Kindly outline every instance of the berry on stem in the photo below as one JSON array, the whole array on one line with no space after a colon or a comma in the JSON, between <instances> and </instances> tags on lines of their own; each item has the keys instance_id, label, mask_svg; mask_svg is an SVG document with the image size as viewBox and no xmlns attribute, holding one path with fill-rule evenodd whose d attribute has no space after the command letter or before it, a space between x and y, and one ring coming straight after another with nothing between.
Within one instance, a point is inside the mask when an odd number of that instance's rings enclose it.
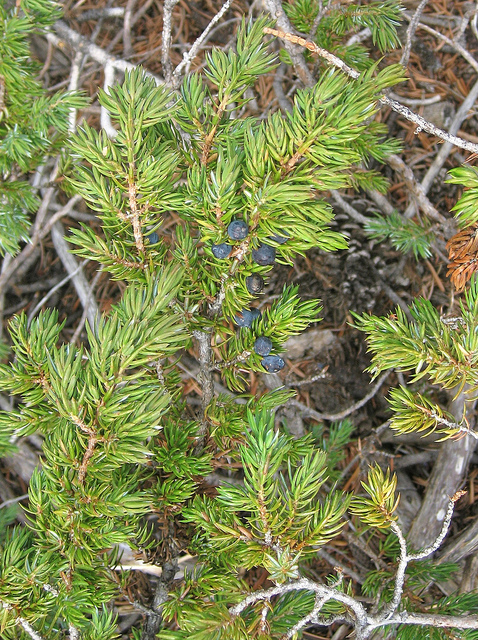
<instances>
[{"instance_id":1,"label":"berry on stem","mask_svg":"<svg viewBox=\"0 0 478 640\"><path fill-rule=\"evenodd\" d=\"M253 274L247 277L246 278L246 286L249 293L254 294L260 293L264 287L264 279L258 274Z\"/></svg>"},{"instance_id":2,"label":"berry on stem","mask_svg":"<svg viewBox=\"0 0 478 640\"><path fill-rule=\"evenodd\" d=\"M274 242L281 245L288 241L290 238L290 236L286 234L286 235L283 236L279 235L275 234L277 235L270 236L270 238L269 239Z\"/></svg>"},{"instance_id":3,"label":"berry on stem","mask_svg":"<svg viewBox=\"0 0 478 640\"><path fill-rule=\"evenodd\" d=\"M244 308L239 312L235 314L234 320L237 326L242 327L250 327L253 321L252 314L250 310Z\"/></svg>"},{"instance_id":4,"label":"berry on stem","mask_svg":"<svg viewBox=\"0 0 478 640\"><path fill-rule=\"evenodd\" d=\"M280 356L274 355L267 355L262 359L261 364L268 373L275 373L279 371L284 368L285 364L284 360Z\"/></svg>"},{"instance_id":5,"label":"berry on stem","mask_svg":"<svg viewBox=\"0 0 478 640\"><path fill-rule=\"evenodd\" d=\"M240 219L232 220L227 229L227 232L230 238L234 240L242 240L246 238L249 232L249 228L245 221Z\"/></svg>"},{"instance_id":6,"label":"berry on stem","mask_svg":"<svg viewBox=\"0 0 478 640\"><path fill-rule=\"evenodd\" d=\"M252 257L254 261L258 264L262 266L272 265L275 261L276 251L274 247L264 244L260 244L258 248L252 250Z\"/></svg>"},{"instance_id":7,"label":"berry on stem","mask_svg":"<svg viewBox=\"0 0 478 640\"><path fill-rule=\"evenodd\" d=\"M268 356L272 350L273 344L269 338L264 336L259 336L256 340L254 344L254 349L257 354L263 356Z\"/></svg>"},{"instance_id":8,"label":"berry on stem","mask_svg":"<svg viewBox=\"0 0 478 640\"><path fill-rule=\"evenodd\" d=\"M152 232L147 236L147 240L148 238L150 244L156 244L159 240L159 234L158 236L157 232Z\"/></svg>"},{"instance_id":9,"label":"berry on stem","mask_svg":"<svg viewBox=\"0 0 478 640\"><path fill-rule=\"evenodd\" d=\"M222 243L217 245L213 244L211 248L213 255L218 259L225 259L229 256L233 248L230 244Z\"/></svg>"},{"instance_id":10,"label":"berry on stem","mask_svg":"<svg viewBox=\"0 0 478 640\"><path fill-rule=\"evenodd\" d=\"M259 309L255 308L251 308L250 311L252 315L252 320L260 319L262 316L262 315Z\"/></svg>"},{"instance_id":11,"label":"berry on stem","mask_svg":"<svg viewBox=\"0 0 478 640\"><path fill-rule=\"evenodd\" d=\"M240 327L250 328L253 321L261 317L261 313L258 309L254 308L248 309L244 308L236 314L234 318L235 324Z\"/></svg>"}]
</instances>

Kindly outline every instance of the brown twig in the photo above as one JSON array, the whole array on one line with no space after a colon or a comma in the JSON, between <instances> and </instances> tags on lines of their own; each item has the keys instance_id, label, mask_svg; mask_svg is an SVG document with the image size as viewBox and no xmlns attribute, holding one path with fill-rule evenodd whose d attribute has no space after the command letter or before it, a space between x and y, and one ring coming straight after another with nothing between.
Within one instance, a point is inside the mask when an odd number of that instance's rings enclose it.
<instances>
[{"instance_id":1,"label":"brown twig","mask_svg":"<svg viewBox=\"0 0 478 640\"><path fill-rule=\"evenodd\" d=\"M286 40L285 47L291 58L294 70L304 85L305 86L313 86L315 81L306 63L302 54L293 43ZM265 4L270 14L276 21L279 28L283 32L292 32L292 26L288 18L283 9L281 0L265 0Z\"/></svg>"}]
</instances>

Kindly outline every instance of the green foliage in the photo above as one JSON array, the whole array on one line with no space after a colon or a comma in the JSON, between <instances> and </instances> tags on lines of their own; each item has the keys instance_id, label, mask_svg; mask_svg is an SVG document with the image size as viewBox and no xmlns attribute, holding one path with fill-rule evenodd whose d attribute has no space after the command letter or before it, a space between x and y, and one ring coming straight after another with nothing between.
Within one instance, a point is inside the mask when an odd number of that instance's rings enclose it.
<instances>
[{"instance_id":1,"label":"green foliage","mask_svg":"<svg viewBox=\"0 0 478 640\"><path fill-rule=\"evenodd\" d=\"M261 319L254 321L250 330L239 331L220 344L221 361L221 372L229 387L233 389L244 390L245 382L237 371L237 354L241 354L241 362L251 371L262 371L261 361L262 357L254 352L254 343L258 336L265 336L271 339L273 344L272 355L283 351L281 346L290 336L300 334L312 322L320 320L319 315L321 307L318 301L300 301L297 294L299 288L285 285L281 296L264 313Z\"/></svg>"},{"instance_id":2,"label":"green foliage","mask_svg":"<svg viewBox=\"0 0 478 640\"><path fill-rule=\"evenodd\" d=\"M477 207L478 197L478 171L476 167L468 166L462 166L450 170L450 177L446 182L453 184L463 185L466 189L461 197L452 209L455 213L455 218L460 228L464 228L478 223L478 211Z\"/></svg>"},{"instance_id":3,"label":"green foliage","mask_svg":"<svg viewBox=\"0 0 478 640\"><path fill-rule=\"evenodd\" d=\"M378 46L382 53L397 47L400 43L397 33L397 29L401 22L401 16L402 8L401 3L394 0L387 0L383 2L371 2L366 5L350 4L337 6L337 8L324 18L321 28L324 32L328 31L335 34L339 37L350 31L367 27L371 30L373 43Z\"/></svg>"},{"instance_id":4,"label":"green foliage","mask_svg":"<svg viewBox=\"0 0 478 640\"><path fill-rule=\"evenodd\" d=\"M326 453L327 475L330 481L337 481L340 476L340 471L339 466L346 456L346 447L351 441L355 426L351 420L347 419L338 422L331 423L327 435L324 423L313 428L312 431L318 447Z\"/></svg>"},{"instance_id":5,"label":"green foliage","mask_svg":"<svg viewBox=\"0 0 478 640\"><path fill-rule=\"evenodd\" d=\"M408 388L400 387L391 391L390 396L390 404L393 414L390 424L391 428L401 433L418 432L424 431L423 438L433 432L443 433L447 437L459 436L461 430L454 416L445 411L434 402L422 394L417 392L413 393Z\"/></svg>"},{"instance_id":6,"label":"green foliage","mask_svg":"<svg viewBox=\"0 0 478 640\"><path fill-rule=\"evenodd\" d=\"M321 452L309 452L298 462L297 457L300 451L305 451L310 445L310 438L295 441L288 436L276 432L270 417L265 413L254 416L249 412L248 417L250 431L246 435L246 442L238 448L245 474L244 485L221 486L218 490L218 498L213 502L205 498L196 498L192 507L183 512L185 518L190 522L200 523L204 533L201 537L209 548L213 547L218 562L222 561L223 555L226 551L229 564L233 558L234 566L262 564L266 567L275 580L282 581L290 575L296 575L299 556L312 552L314 545L322 545L337 534L343 524L340 520L348 502L338 493L331 493L322 506L313 513L312 505L317 503L320 488L325 480L326 467L325 454ZM276 548L282 550L278 559L274 559L270 549ZM287 472L278 473L286 464Z\"/></svg>"},{"instance_id":7,"label":"green foliage","mask_svg":"<svg viewBox=\"0 0 478 640\"><path fill-rule=\"evenodd\" d=\"M37 193L28 180L28 174L36 169L47 157L56 155L64 141L68 126L68 115L70 110L86 107L86 100L76 92L59 92L49 96L35 77L40 67L30 59L29 38L35 30L48 28L60 16L60 4L51 0L23 0L8 9L6 5L0 6L0 224L0 253L16 254L20 241L28 241L29 214L35 212L39 204Z\"/></svg>"},{"instance_id":8,"label":"green foliage","mask_svg":"<svg viewBox=\"0 0 478 640\"><path fill-rule=\"evenodd\" d=\"M426 560L410 563L407 569L407 577L404 603L409 609L418 611L426 605L422 598L424 591L432 581L439 584L451 579L459 568L457 564L449 563L436 564L432 561ZM363 592L367 597L378 598L382 604L389 603L393 595L395 571L392 565L389 569L370 570L362 587ZM399 555L399 550L395 544L394 554L388 556L394 562Z\"/></svg>"},{"instance_id":9,"label":"green foliage","mask_svg":"<svg viewBox=\"0 0 478 640\"><path fill-rule=\"evenodd\" d=\"M395 496L397 480L395 475L390 476L390 471L388 468L386 474L378 465L370 468L368 475L368 482L361 483L366 492L369 494L370 498L357 497L352 500L351 507L351 511L357 515L366 525L380 529L389 528L391 523L397 520L397 516L393 514L399 504L399 497Z\"/></svg>"},{"instance_id":10,"label":"green foliage","mask_svg":"<svg viewBox=\"0 0 478 640\"><path fill-rule=\"evenodd\" d=\"M370 370L375 377L381 372L390 368L413 372L412 383L427 375L433 384L439 384L447 390L456 387L460 390L467 384L476 389L478 381L476 377L475 365L478 355L477 344L478 280L474 277L464 299L460 301L460 315L451 322L441 316L437 309L426 299L418 298L409 309L413 321L408 320L404 312L399 307L386 318L354 314L357 328L367 333L369 351L373 354Z\"/></svg>"},{"instance_id":11,"label":"green foliage","mask_svg":"<svg viewBox=\"0 0 478 640\"><path fill-rule=\"evenodd\" d=\"M391 215L386 217L377 215L376 217L368 222L365 228L372 238L376 238L380 240L388 239L394 248L405 253L412 252L416 260L420 258L425 259L431 257L431 244L434 238L434 232L419 222L409 219L405 219L396 212Z\"/></svg>"},{"instance_id":12,"label":"green foliage","mask_svg":"<svg viewBox=\"0 0 478 640\"><path fill-rule=\"evenodd\" d=\"M232 620L224 606L227 601L228 607L243 599L247 586L231 578L240 567L262 566L267 569L270 579L279 584L298 577L299 562L338 534L345 522L342 518L350 499L339 492L320 492L326 478L326 456L324 452L314 449L309 436L296 440L276 430L271 414L265 411L254 415L248 410L248 429L245 434L245 442L239 449L245 482L219 486L217 498L198 497L181 513L186 521L200 528L193 543L194 550L206 564L198 568L173 594L165 609L167 618L179 617L182 629L193 632L206 627L207 620L222 620L224 625L232 625L220 638L237 638L237 619ZM288 596L280 599L280 605L274 616L274 625L285 631L285 624L292 625L302 610L310 605L310 596ZM162 633L164 638L181 637ZM220 574L212 569L221 567Z\"/></svg>"},{"instance_id":13,"label":"green foliage","mask_svg":"<svg viewBox=\"0 0 478 640\"><path fill-rule=\"evenodd\" d=\"M318 25L316 37L317 44L338 54L334 46L330 47L331 39L337 41L346 34L367 27L371 30L373 43L383 52L397 47L400 43L397 33L397 29L401 21L402 4L394 0L388 0L384 2L371 2L365 5L324 2L325 8L324 14ZM318 15L322 5L316 0L293 0L289 3L285 3L284 8L295 27L300 31L306 33L310 31Z\"/></svg>"},{"instance_id":14,"label":"green foliage","mask_svg":"<svg viewBox=\"0 0 478 640\"><path fill-rule=\"evenodd\" d=\"M450 319L442 316L429 300L418 298L409 309L412 320L408 320L402 309L398 308L387 317L380 317L354 314L357 328L366 332L369 350L372 354L372 364L369 369L375 376L387 369L394 368L412 373L410 385L427 377L431 383L439 385L443 389L453 389L457 395L466 387L466 393L471 397L478 387L478 380L476 376L476 362L478 357L477 342L478 280L474 275L463 299L459 301L460 314ZM391 427L401 433L421 432L425 435L432 432L443 433L445 438L453 437L469 430L466 414L466 407L462 418L457 423L457 418L448 413L424 394L404 386L390 392L390 406L392 410Z\"/></svg>"},{"instance_id":15,"label":"green foliage","mask_svg":"<svg viewBox=\"0 0 478 640\"><path fill-rule=\"evenodd\" d=\"M243 392L250 372L266 372L254 346L258 337L270 338L273 356L283 352L286 339L320 320L320 301L300 299L297 287L285 286L270 303L261 303L247 288L247 277L257 273L267 281L274 264L258 264L254 252L262 243L274 248L277 262L287 265L313 247L328 251L347 248L346 239L332 228L333 212L325 198L330 188L386 188L379 173L366 167L371 159L380 162L399 147L387 138L385 126L372 121L382 92L403 79L403 68L369 63L362 48L351 50L363 74L354 82L335 70L325 70L315 86L297 91L291 113L268 113L265 118L244 115L252 86L278 64L263 37L266 18L252 23L241 22L235 49L210 51L203 71L187 76L177 92L156 84L139 69L126 73L123 84L99 93L100 104L109 111L116 134L110 137L84 124L69 141L63 160L65 190L81 195L100 220L101 234L85 225L68 236L78 255L97 262L112 278L127 282L120 301L88 328L85 345L66 344L57 311L43 311L30 324L24 313L11 321L12 361L0 366L0 390L20 397L12 412L0 412L0 454L10 453L15 439L38 433L43 437L43 458L29 485L28 527L5 531L0 548L0 634L8 638L26 637L18 622L23 618L45 638L61 639L73 624L85 639L116 637L116 623L109 606L116 597L130 597L129 575L120 568L119 544L149 554L159 563L177 554L180 543L199 558L198 565L173 587L160 615L172 626L158 633L163 640L281 638L312 610L317 600L307 588L278 594L266 603L272 614L266 618L262 599L236 614L230 609L255 593L252 581L237 577L245 570L263 570L272 584L284 588L301 578L303 563L340 534L349 504L368 529L387 529L396 518L395 478L375 467L363 485L369 497L344 495L334 485L354 426L347 420L295 440L275 419L274 410L294 394L283 387L257 397ZM1 224L8 237L0 246L12 252L27 229L27 213L39 205L26 176L64 143L69 109L85 104L77 94L43 95L25 45L34 26L47 26L56 19L58 4L33 0L20 2L23 12L0 9L5 33L0 45L0 80L10 83L0 115L2 202L11 207ZM370 333L374 373L395 365L448 387L474 383L478 283L472 282L457 326L446 325L428 301L418 301L410 310L415 319L411 324L400 310L388 318L356 318L361 329ZM368 26L382 50L396 45L397 3L327 6L317 41L333 33L338 48L346 32ZM417 402L403 391L393 399L398 429L442 429L444 422L422 424L416 416ZM332 579L328 583L330 597L319 615L349 619L348 607L338 596L353 596L352 583ZM198 360L197 381L201 398L184 398L181 359L186 351ZM289 8L295 20L313 24L319 7L311 0L302 0ZM255 304L263 313L249 328L233 327L235 314ZM205 490L204 477L223 466L231 471L229 483ZM235 241L227 231L233 219L247 224L247 237ZM226 259L217 258L214 245L226 243L232 248ZM162 542L158 546L153 520L161 523ZM8 527L13 513L4 512L1 519ZM405 237L404 246L424 252ZM215 393L220 376L227 388Z\"/></svg>"}]
</instances>

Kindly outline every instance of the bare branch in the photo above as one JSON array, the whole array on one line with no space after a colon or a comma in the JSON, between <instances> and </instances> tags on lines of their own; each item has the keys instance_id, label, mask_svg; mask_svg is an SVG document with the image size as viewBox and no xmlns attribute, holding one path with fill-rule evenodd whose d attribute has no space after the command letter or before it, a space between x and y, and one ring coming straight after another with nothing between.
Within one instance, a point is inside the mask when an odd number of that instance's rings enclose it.
<instances>
[{"instance_id":1,"label":"bare branch","mask_svg":"<svg viewBox=\"0 0 478 640\"><path fill-rule=\"evenodd\" d=\"M79 640L80 638L80 634L79 629L72 624L70 624L69 627L69 636L70 640Z\"/></svg>"},{"instance_id":2,"label":"bare branch","mask_svg":"<svg viewBox=\"0 0 478 640\"><path fill-rule=\"evenodd\" d=\"M315 81L309 69L301 52L291 43L286 40L285 47L290 56L296 73L305 86L313 86ZM288 18L283 9L281 0L265 0L265 4L270 14L276 21L279 28L284 32L291 32L293 28Z\"/></svg>"},{"instance_id":3,"label":"bare branch","mask_svg":"<svg viewBox=\"0 0 478 640\"><path fill-rule=\"evenodd\" d=\"M87 279L79 268L76 259L70 251L67 242L64 237L65 231L61 223L57 222L53 227L51 231L52 240L56 251L61 260L63 265L73 281L77 293L83 307L88 310L88 320L91 328L94 330L99 314L99 308L91 293L91 289Z\"/></svg>"},{"instance_id":4,"label":"bare branch","mask_svg":"<svg viewBox=\"0 0 478 640\"><path fill-rule=\"evenodd\" d=\"M401 175L407 188L416 200L419 207L428 218L437 222L444 223L446 222L446 218L435 208L426 195L422 185L418 183L412 171L399 156L393 154L387 157L387 161L394 170Z\"/></svg>"},{"instance_id":5,"label":"bare branch","mask_svg":"<svg viewBox=\"0 0 478 640\"><path fill-rule=\"evenodd\" d=\"M454 505L466 492L462 490L458 491L450 498L447 510L443 523L441 531L433 543L421 551L414 554L408 554L408 560L420 560L430 555L439 548L448 532L454 510Z\"/></svg>"},{"instance_id":6,"label":"bare branch","mask_svg":"<svg viewBox=\"0 0 478 640\"><path fill-rule=\"evenodd\" d=\"M24 630L32 639L33 640L43 640L43 637L38 633L26 619L22 617L18 617L16 620L17 623L21 625Z\"/></svg>"},{"instance_id":7,"label":"bare branch","mask_svg":"<svg viewBox=\"0 0 478 640\"><path fill-rule=\"evenodd\" d=\"M406 35L406 41L400 61L400 63L405 67L407 67L411 51L412 41L414 34L416 30L422 13L428 1L429 0L421 0L410 22Z\"/></svg>"},{"instance_id":8,"label":"bare branch","mask_svg":"<svg viewBox=\"0 0 478 640\"><path fill-rule=\"evenodd\" d=\"M441 147L439 152L423 178L421 184L424 194L428 192L434 180L445 163L453 148L452 142L445 142ZM471 89L468 95L464 100L450 125L449 130L452 135L457 132L478 98L478 80ZM405 211L405 217L413 217L415 214L415 207L413 203Z\"/></svg>"},{"instance_id":9,"label":"bare branch","mask_svg":"<svg viewBox=\"0 0 478 640\"><path fill-rule=\"evenodd\" d=\"M123 72L135 69L136 65L108 54L104 49L92 43L72 29L63 21L60 20L55 23L54 27L56 34L49 32L47 36L48 41L62 49L66 43L72 47L75 51L80 51L94 60L104 67L109 63L115 68ZM163 80L145 69L144 74L155 80L157 85L163 84Z\"/></svg>"},{"instance_id":10,"label":"bare branch","mask_svg":"<svg viewBox=\"0 0 478 640\"><path fill-rule=\"evenodd\" d=\"M399 526L393 521L390 526L400 542L400 557L395 579L394 594L392 600L384 609L376 615L369 614L363 605L354 598L338 590L340 580L333 585L318 584L306 578L302 578L249 594L241 602L229 609L231 616L238 616L248 607L260 602L269 602L274 596L283 595L292 591L305 590L314 592L316 596L313 609L296 623L283 638L291 638L308 624L317 623L324 625L332 623L319 618L319 614L325 603L330 600L340 602L350 609L354 618L350 623L355 626L356 638L360 640L366 640L376 628L392 624L412 624L451 628L478 628L478 617L472 616L467 617L443 616L432 614L417 614L406 612L395 613L401 602L407 565L410 561L423 559L438 549L447 533L450 525L455 503L465 492L459 491L450 500L446 516L440 533L432 545L415 554L409 554L404 536Z\"/></svg>"},{"instance_id":11,"label":"bare branch","mask_svg":"<svg viewBox=\"0 0 478 640\"><path fill-rule=\"evenodd\" d=\"M465 47L464 47L455 39L452 40L445 35L429 26L422 23L419 23L419 28L429 33L447 44L458 52L470 65L478 74L478 62L468 51Z\"/></svg>"},{"instance_id":12,"label":"bare branch","mask_svg":"<svg viewBox=\"0 0 478 640\"><path fill-rule=\"evenodd\" d=\"M123 32L123 53L125 58L129 58L133 55L133 50L131 34L132 24L133 11L136 4L137 0L128 0L124 13Z\"/></svg>"},{"instance_id":13,"label":"bare branch","mask_svg":"<svg viewBox=\"0 0 478 640\"><path fill-rule=\"evenodd\" d=\"M163 25L161 51L161 61L166 84L171 84L172 66L170 58L170 50L172 38L172 12L179 0L165 0L163 8Z\"/></svg>"},{"instance_id":14,"label":"bare branch","mask_svg":"<svg viewBox=\"0 0 478 640\"><path fill-rule=\"evenodd\" d=\"M301 578L295 581L283 584L264 590L257 591L249 595L241 602L233 607L229 611L232 616L237 616L248 607L260 601L269 600L273 597L294 591L306 590L314 592L320 598L333 599L343 603L353 611L358 626L363 627L367 626L368 615L363 605L352 597L335 589L336 588L318 584L306 578Z\"/></svg>"},{"instance_id":15,"label":"bare branch","mask_svg":"<svg viewBox=\"0 0 478 640\"><path fill-rule=\"evenodd\" d=\"M391 98L406 105L413 107L421 106L425 106L438 103L442 101L442 97L438 94L435 95L428 98L419 99L409 98L393 93L395 92L390 91L387 95Z\"/></svg>"},{"instance_id":16,"label":"bare branch","mask_svg":"<svg viewBox=\"0 0 478 640\"><path fill-rule=\"evenodd\" d=\"M214 26L228 10L233 0L226 0L220 10L212 19L202 33L196 40L191 47L190 50L184 53L182 62L176 67L172 76L172 82L173 86L177 86L179 83L181 74L185 69L185 73L188 73L192 60L195 58Z\"/></svg>"},{"instance_id":17,"label":"bare branch","mask_svg":"<svg viewBox=\"0 0 478 640\"><path fill-rule=\"evenodd\" d=\"M195 448L196 455L201 451L204 445L204 438L207 432L207 427L206 412L207 408L214 396L214 383L212 371L212 358L211 333L197 330L192 333L198 342L198 360L200 365L200 369L198 375L198 380L201 386L202 392L201 404L202 408L202 423L198 431L198 441Z\"/></svg>"},{"instance_id":18,"label":"bare branch","mask_svg":"<svg viewBox=\"0 0 478 640\"><path fill-rule=\"evenodd\" d=\"M341 412L334 414L320 413L314 410L302 403L293 399L288 401L289 404L302 410L304 416L307 416L320 421L324 420L335 421L343 420L346 417L366 404L370 399L374 397L384 382L391 373L391 369L381 375L369 393L360 400Z\"/></svg>"},{"instance_id":19,"label":"bare branch","mask_svg":"<svg viewBox=\"0 0 478 640\"><path fill-rule=\"evenodd\" d=\"M113 139L117 136L117 132L113 126L108 109L102 105L100 105L100 124L110 139ZM113 65L108 62L104 68L104 81L103 88L106 93L109 93L108 88L114 85L115 77L115 70Z\"/></svg>"},{"instance_id":20,"label":"bare branch","mask_svg":"<svg viewBox=\"0 0 478 640\"><path fill-rule=\"evenodd\" d=\"M78 266L76 270L69 274L50 289L46 295L40 300L30 312L28 316L27 325L30 326L31 322L37 313L53 294L73 278L78 272L82 270L84 265L90 261L86 259Z\"/></svg>"}]
</instances>

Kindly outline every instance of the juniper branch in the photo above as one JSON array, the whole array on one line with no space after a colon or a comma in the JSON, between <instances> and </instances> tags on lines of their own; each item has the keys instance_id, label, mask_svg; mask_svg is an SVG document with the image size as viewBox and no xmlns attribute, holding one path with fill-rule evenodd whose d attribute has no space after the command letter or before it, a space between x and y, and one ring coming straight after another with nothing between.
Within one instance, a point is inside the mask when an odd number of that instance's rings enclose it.
<instances>
[{"instance_id":1,"label":"juniper branch","mask_svg":"<svg viewBox=\"0 0 478 640\"><path fill-rule=\"evenodd\" d=\"M251 593L238 604L229 609L230 615L234 617L239 615L248 607L262 601L270 601L273 597L300 590L312 591L316 596L313 610L304 616L285 634L284 638L290 638L297 632L309 624L317 622L320 611L326 602L333 600L344 604L353 614L352 624L355 628L356 638L362 640L369 638L375 629L393 624L419 624L447 628L478 628L478 617L473 616L463 617L429 614L417 614L404 611L396 614L402 596L406 569L410 560L419 560L428 556L439 548L449 529L455 502L465 493L459 491L450 500L446 516L440 533L432 545L417 553L408 553L405 539L400 528L395 522L391 522L391 528L399 540L400 546L400 557L395 579L394 596L388 606L376 615L371 615L359 601L338 589L338 584L326 586L305 578L301 578L263 590ZM327 621L320 618L320 624L327 625Z\"/></svg>"},{"instance_id":2,"label":"juniper branch","mask_svg":"<svg viewBox=\"0 0 478 640\"><path fill-rule=\"evenodd\" d=\"M384 95L380 95L379 101L388 106L401 115L418 126L417 133L423 130L448 142L456 146L474 153L478 153L478 145L474 143L464 140L437 127L422 117L412 111L407 107ZM266 27L263 32L276 36L285 40L304 47L313 53L323 58L331 65L339 69L355 80L359 78L360 74L335 55L311 42L303 38L290 33L275 29L271 29Z\"/></svg>"}]
</instances>

